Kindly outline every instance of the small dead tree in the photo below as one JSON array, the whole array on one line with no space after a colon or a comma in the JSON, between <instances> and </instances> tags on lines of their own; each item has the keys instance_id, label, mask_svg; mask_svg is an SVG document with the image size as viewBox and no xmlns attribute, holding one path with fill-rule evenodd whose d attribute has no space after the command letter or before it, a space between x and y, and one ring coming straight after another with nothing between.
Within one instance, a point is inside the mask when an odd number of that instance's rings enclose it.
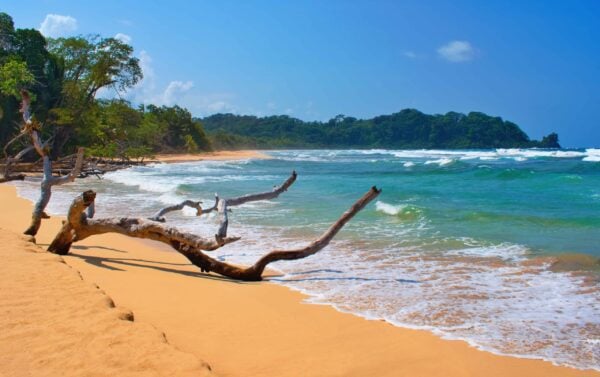
<instances>
[{"instance_id":1,"label":"small dead tree","mask_svg":"<svg viewBox=\"0 0 600 377\"><path fill-rule=\"evenodd\" d=\"M255 281L261 280L265 267L272 262L283 260L294 260L307 257L316 253L325 247L343 227L352 218L378 195L382 191L373 187L359 199L326 231L318 238L303 248L288 250L276 250L269 252L249 267L241 267L220 261L207 255L202 251L211 251L239 239L239 237L226 237L222 238L216 235L214 239L200 237L196 235L179 231L175 228L166 226L150 220L137 218L119 218L91 219L85 214L86 209L95 201L96 193L90 190L83 193L75 198L69 209L67 220L48 248L48 251L63 255L68 253L72 244L94 235L108 233L118 233L132 237L149 239L161 242L171 246L204 272L213 272L236 280Z\"/></svg>"},{"instance_id":2,"label":"small dead tree","mask_svg":"<svg viewBox=\"0 0 600 377\"><path fill-rule=\"evenodd\" d=\"M31 101L29 94L25 89L21 91L22 98L21 111L23 118L23 126L20 134L9 143L24 135L29 135L31 140L32 146L42 159L43 165L43 175L41 183L41 188L40 197L33 208L31 224L24 233L30 235L35 236L40 228L42 218L48 218L44 211L50 199L52 186L59 185L73 181L79 175L83 162L83 148L79 148L77 154L76 161L72 170L69 174L59 177L54 177L52 173L52 162L50 158L47 144L41 142L39 134L40 124L32 118L30 109ZM17 161L28 151L28 147L12 159L6 161L5 176L10 170L10 163Z\"/></svg>"}]
</instances>

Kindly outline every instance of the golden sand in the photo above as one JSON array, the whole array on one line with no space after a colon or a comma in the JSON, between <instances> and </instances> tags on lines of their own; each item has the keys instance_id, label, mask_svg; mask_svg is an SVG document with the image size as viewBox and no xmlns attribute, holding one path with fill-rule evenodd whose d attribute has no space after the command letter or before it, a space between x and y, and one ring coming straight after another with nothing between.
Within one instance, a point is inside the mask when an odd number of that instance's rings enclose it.
<instances>
[{"instance_id":1,"label":"golden sand","mask_svg":"<svg viewBox=\"0 0 600 377\"><path fill-rule=\"evenodd\" d=\"M192 154L160 154L155 156L155 159L161 162L169 163L186 162L205 160L218 160L222 161L246 159L266 159L270 158L267 154L254 150L241 150L237 151L225 151L207 152Z\"/></svg>"},{"instance_id":2,"label":"golden sand","mask_svg":"<svg viewBox=\"0 0 600 377\"><path fill-rule=\"evenodd\" d=\"M562 376L600 376L600 373L555 366L548 362L500 356L477 350L460 341L443 340L427 332L398 328L381 321L370 321L335 311L332 307L305 304L303 295L271 283L241 283L201 273L183 257L151 241L142 241L111 234L92 237L74 246L62 265L54 255L26 252L33 247L6 231L21 232L28 224L32 204L16 196L14 186L0 185L2 267L0 278L2 319L0 323L0 375L63 375L67 369L74 368L74 375L125 375L116 372L118 367L148 375L159 375L166 370L173 370L172 375L184 375L180 370L203 369L200 360L207 361L218 376L413 376ZM60 227L60 218L45 219L37 239L39 246L46 246ZM106 297L91 285L96 284L117 304L133 311L136 322L118 320L119 311L106 306ZM165 332L168 346L161 339L160 332ZM48 289L27 289L52 284ZM241 244L228 246L234 252Z\"/></svg>"}]
</instances>

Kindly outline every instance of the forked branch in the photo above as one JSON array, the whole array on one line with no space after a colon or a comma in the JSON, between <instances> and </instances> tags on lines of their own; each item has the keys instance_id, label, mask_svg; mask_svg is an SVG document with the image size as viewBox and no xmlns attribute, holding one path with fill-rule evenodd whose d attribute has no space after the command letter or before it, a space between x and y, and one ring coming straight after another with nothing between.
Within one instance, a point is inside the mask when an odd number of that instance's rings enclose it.
<instances>
[{"instance_id":1,"label":"forked branch","mask_svg":"<svg viewBox=\"0 0 600 377\"><path fill-rule=\"evenodd\" d=\"M92 191L86 191L75 199L70 207L67 220L49 247L49 251L60 254L67 254L72 243L84 239L93 235L111 232L139 238L147 238L168 244L187 258L204 272L212 272L238 280L253 281L261 280L265 267L270 263L281 260L294 260L304 258L314 254L326 247L344 225L369 203L378 196L381 191L373 187L359 199L326 231L318 238L303 248L288 250L275 250L268 253L251 266L247 267L239 267L213 258L205 254L201 250L212 250L238 239L233 237L221 239L217 237L212 240L181 232L175 228L169 227L142 219L122 218L94 219L88 219L85 213L86 208L94 202L96 194Z\"/></svg>"},{"instance_id":2,"label":"forked branch","mask_svg":"<svg viewBox=\"0 0 600 377\"><path fill-rule=\"evenodd\" d=\"M58 177L52 176L52 162L49 155L47 145L41 142L38 131L40 124L33 120L30 110L30 98L27 91L21 90L22 100L21 111L23 115L23 132L28 133L34 148L43 160L43 175L40 187L40 196L34 207L31 223L24 233L30 235L35 236L40 228L42 218L47 217L44 211L51 198L52 186L73 182L79 175L83 164L84 152L84 148L79 148L73 169L66 175Z\"/></svg>"},{"instance_id":3,"label":"forked branch","mask_svg":"<svg viewBox=\"0 0 600 377\"><path fill-rule=\"evenodd\" d=\"M165 222L166 220L164 217L165 214L169 212L181 210L187 206L196 209L196 215L199 216L204 212L201 206L201 201L186 200L175 205L165 207L155 213L149 220L161 222Z\"/></svg>"},{"instance_id":4,"label":"forked branch","mask_svg":"<svg viewBox=\"0 0 600 377\"><path fill-rule=\"evenodd\" d=\"M221 238L227 237L228 223L228 215L229 207L238 206L253 201L268 200L276 198L282 193L286 191L297 179L297 175L296 171L293 171L289 178L280 185L275 187L270 191L246 195L238 197L218 200L216 208L219 214L219 226L216 237Z\"/></svg>"},{"instance_id":5,"label":"forked branch","mask_svg":"<svg viewBox=\"0 0 600 377\"><path fill-rule=\"evenodd\" d=\"M180 210L187 206L197 210L197 216L215 211L223 213L226 219L225 207L229 207L236 206L253 201L273 199L277 197L291 186L295 181L297 177L297 173L293 171L289 178L280 185L275 187L270 191L246 195L238 197L221 199L216 193L215 196L215 202L213 206L209 208L202 208L200 205L201 201L186 200L178 204L165 207L156 212L153 216L149 217L149 219L154 221L165 222L166 220L164 216L170 212ZM219 211L219 205L223 206L223 211ZM222 218L220 229L222 228L223 220Z\"/></svg>"}]
</instances>

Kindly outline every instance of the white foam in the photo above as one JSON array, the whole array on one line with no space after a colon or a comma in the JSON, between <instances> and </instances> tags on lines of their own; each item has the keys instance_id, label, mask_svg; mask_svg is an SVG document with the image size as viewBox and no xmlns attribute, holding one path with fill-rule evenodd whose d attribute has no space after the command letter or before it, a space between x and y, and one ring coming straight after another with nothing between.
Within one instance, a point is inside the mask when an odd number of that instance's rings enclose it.
<instances>
[{"instance_id":1,"label":"white foam","mask_svg":"<svg viewBox=\"0 0 600 377\"><path fill-rule=\"evenodd\" d=\"M377 201L375 204L376 206L376 210L383 213L394 216L398 215L405 207L405 205L392 205L381 201Z\"/></svg>"},{"instance_id":2,"label":"white foam","mask_svg":"<svg viewBox=\"0 0 600 377\"><path fill-rule=\"evenodd\" d=\"M446 166L451 164L456 160L454 160L450 158L442 158L435 160L431 160L425 161L425 164L428 165L433 164L437 164L440 166Z\"/></svg>"},{"instance_id":3,"label":"white foam","mask_svg":"<svg viewBox=\"0 0 600 377\"><path fill-rule=\"evenodd\" d=\"M528 249L521 245L502 243L503 244L494 245L480 246L457 249L453 249L445 251L445 255L462 256L484 257L491 258L498 258L506 260L522 260L528 253Z\"/></svg>"},{"instance_id":4,"label":"white foam","mask_svg":"<svg viewBox=\"0 0 600 377\"><path fill-rule=\"evenodd\" d=\"M410 161L406 162L405 163L404 161L403 166L409 168L407 167L411 167L415 166L415 163Z\"/></svg>"},{"instance_id":5,"label":"white foam","mask_svg":"<svg viewBox=\"0 0 600 377\"><path fill-rule=\"evenodd\" d=\"M529 149L517 148L499 148L494 150L428 150L424 149L418 150L387 150L381 149L359 150L313 150L291 151L270 151L275 157L287 161L318 162L352 162L361 161L361 156L374 156L373 161L385 161L391 158L436 161L452 159L465 161L474 160L490 161L508 159L521 162L529 159L546 158L569 159L581 158L585 161L598 161L600 154L599 149L587 149L586 151L545 149L533 148Z\"/></svg>"},{"instance_id":6,"label":"white foam","mask_svg":"<svg viewBox=\"0 0 600 377\"><path fill-rule=\"evenodd\" d=\"M583 158L584 161L595 162L600 162L600 149L587 149L586 152L587 156Z\"/></svg>"},{"instance_id":7,"label":"white foam","mask_svg":"<svg viewBox=\"0 0 600 377\"><path fill-rule=\"evenodd\" d=\"M554 158L574 158L586 156L584 152L575 151L555 150L531 149L497 149L496 153L500 156L516 157L517 156L527 158L535 158L539 157Z\"/></svg>"}]
</instances>

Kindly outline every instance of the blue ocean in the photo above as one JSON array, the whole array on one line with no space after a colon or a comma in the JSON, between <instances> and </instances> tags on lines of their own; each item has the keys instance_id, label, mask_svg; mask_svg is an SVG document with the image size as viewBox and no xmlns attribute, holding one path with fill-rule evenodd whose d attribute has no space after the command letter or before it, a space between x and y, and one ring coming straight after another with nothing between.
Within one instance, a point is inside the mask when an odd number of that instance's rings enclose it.
<instances>
[{"instance_id":1,"label":"blue ocean","mask_svg":"<svg viewBox=\"0 0 600 377\"><path fill-rule=\"evenodd\" d=\"M324 251L303 260L273 264L279 273L268 280L308 294L310 303L324 304L370 319L384 320L397 326L429 330L444 338L464 340L478 348L500 354L549 360L555 363L600 370L600 149L565 150L501 149L453 151L439 150L301 150L265 151L272 158L237 161L205 161L137 167L106 174L104 179L89 178L55 189L49 211L64 215L73 196L87 188L97 190L97 217L122 215L147 217L163 206L187 199L201 200L210 207L217 192L222 198L268 190L285 180L294 169L299 178L289 191L272 201L255 202L231 209L229 235L241 235L242 239L215 252L218 257L235 263L252 263L270 249L291 248L305 244L325 231L353 202L374 185L383 189L378 199L354 218ZM199 234L213 235L218 222L214 214L200 217L188 209L168 215L169 223ZM17 183L21 195L33 199L38 195L39 182Z\"/></svg>"}]
</instances>

